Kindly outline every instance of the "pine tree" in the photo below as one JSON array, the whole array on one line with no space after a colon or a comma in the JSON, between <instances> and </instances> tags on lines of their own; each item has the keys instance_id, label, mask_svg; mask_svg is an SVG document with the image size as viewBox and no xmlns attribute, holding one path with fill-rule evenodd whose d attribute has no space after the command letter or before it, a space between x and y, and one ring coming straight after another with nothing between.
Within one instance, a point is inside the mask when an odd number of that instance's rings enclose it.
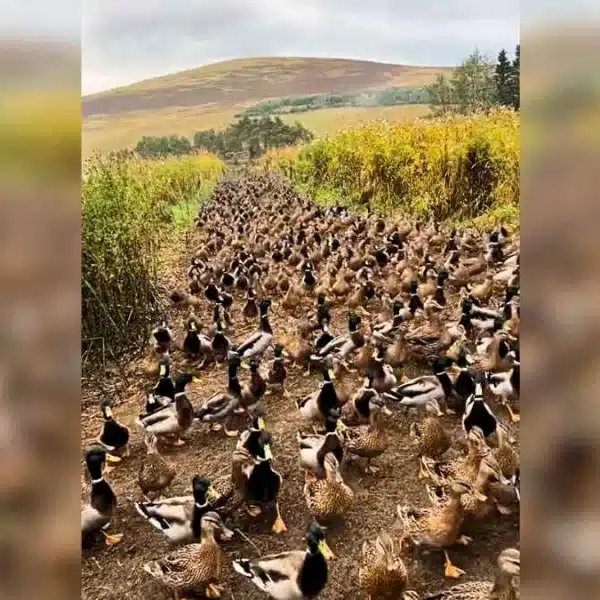
<instances>
[{"instance_id":1,"label":"pine tree","mask_svg":"<svg viewBox=\"0 0 600 600\"><path fill-rule=\"evenodd\" d=\"M495 89L496 96L495 101L502 106L514 106L512 94L513 65L509 59L506 50L502 49L499 54L495 68L495 73L494 77L496 90Z\"/></svg>"}]
</instances>

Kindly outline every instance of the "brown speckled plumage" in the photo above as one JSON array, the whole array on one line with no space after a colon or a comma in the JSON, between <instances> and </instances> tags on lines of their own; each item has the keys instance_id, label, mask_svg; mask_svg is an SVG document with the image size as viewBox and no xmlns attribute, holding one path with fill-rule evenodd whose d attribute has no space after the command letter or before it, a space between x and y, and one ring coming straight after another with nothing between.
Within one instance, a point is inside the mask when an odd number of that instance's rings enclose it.
<instances>
[{"instance_id":1,"label":"brown speckled plumage","mask_svg":"<svg viewBox=\"0 0 600 600\"><path fill-rule=\"evenodd\" d=\"M360 588L364 595L372 600L394 600L402 598L408 583L408 575L406 567L398 552L397 545L388 533L383 532L374 540L368 540L364 542L362 549L362 560L359 573Z\"/></svg>"}]
</instances>

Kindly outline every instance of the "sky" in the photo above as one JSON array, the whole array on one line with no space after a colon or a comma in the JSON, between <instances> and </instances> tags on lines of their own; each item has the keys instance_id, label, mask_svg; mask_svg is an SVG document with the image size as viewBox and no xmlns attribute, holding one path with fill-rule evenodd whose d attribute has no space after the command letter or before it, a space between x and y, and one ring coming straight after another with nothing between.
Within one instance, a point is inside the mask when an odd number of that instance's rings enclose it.
<instances>
[{"instance_id":1,"label":"sky","mask_svg":"<svg viewBox=\"0 0 600 600\"><path fill-rule=\"evenodd\" d=\"M348 58L414 65L453 66L460 63L475 48L494 57L503 46L512 51L519 40L520 0L497 2L477 0L146 0L83 0L82 31L82 93L88 94L150 78L224 60L244 57L289 56Z\"/></svg>"}]
</instances>

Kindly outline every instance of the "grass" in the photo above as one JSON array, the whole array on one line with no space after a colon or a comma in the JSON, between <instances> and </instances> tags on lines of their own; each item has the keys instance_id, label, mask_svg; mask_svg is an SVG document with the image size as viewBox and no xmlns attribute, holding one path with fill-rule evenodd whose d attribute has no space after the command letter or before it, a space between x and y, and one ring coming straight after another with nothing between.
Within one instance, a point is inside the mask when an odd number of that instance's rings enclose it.
<instances>
[{"instance_id":1,"label":"grass","mask_svg":"<svg viewBox=\"0 0 600 600\"><path fill-rule=\"evenodd\" d=\"M190 226L202 200L206 198L223 172L223 163L209 153L159 161L123 160L98 156L86 163L82 188L82 348L84 353L102 347L111 355L131 349L146 340L149 324L155 319L159 304L158 284L164 256ZM92 354L92 360L101 358ZM103 344L94 344L99 339Z\"/></svg>"},{"instance_id":2,"label":"grass","mask_svg":"<svg viewBox=\"0 0 600 600\"><path fill-rule=\"evenodd\" d=\"M371 122L349 128L329 138L318 140L304 147L270 152L263 160L264 169L278 169L319 200L329 203L343 203L361 208L368 202L370 206L386 214L403 212L413 217L487 225L502 222L516 228L519 224L520 115L508 110L500 110L492 114L400 122L381 121Z\"/></svg>"},{"instance_id":3,"label":"grass","mask_svg":"<svg viewBox=\"0 0 600 600\"><path fill-rule=\"evenodd\" d=\"M211 129L222 130L235 120L235 115L244 109L226 109L220 110L201 107L168 109L156 111L139 111L123 117L100 117L89 118L84 121L83 131L82 150L84 156L90 156L97 150L105 152L134 146L143 135L159 136L175 134L191 137L195 131ZM383 118L393 121L401 121L422 116L428 113L428 107L424 105L402 105L387 107L361 107L325 109L290 115L281 115L284 121L290 123L299 122L318 136L333 134L343 128L375 119Z\"/></svg>"}]
</instances>

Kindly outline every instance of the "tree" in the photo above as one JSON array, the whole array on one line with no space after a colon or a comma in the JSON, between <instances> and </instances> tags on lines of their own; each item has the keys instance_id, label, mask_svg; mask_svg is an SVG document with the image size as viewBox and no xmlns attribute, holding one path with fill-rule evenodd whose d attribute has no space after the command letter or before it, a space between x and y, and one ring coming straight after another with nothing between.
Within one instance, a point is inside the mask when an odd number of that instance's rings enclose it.
<instances>
[{"instance_id":1,"label":"tree","mask_svg":"<svg viewBox=\"0 0 600 600\"><path fill-rule=\"evenodd\" d=\"M520 43L516 47L515 56L512 65L509 85L511 104L516 110L520 110Z\"/></svg>"},{"instance_id":2,"label":"tree","mask_svg":"<svg viewBox=\"0 0 600 600\"><path fill-rule=\"evenodd\" d=\"M513 67L505 49L502 49L499 53L494 76L496 91L496 102L501 105L506 106L513 106L512 89Z\"/></svg>"},{"instance_id":3,"label":"tree","mask_svg":"<svg viewBox=\"0 0 600 600\"><path fill-rule=\"evenodd\" d=\"M434 83L426 87L426 91L428 95L435 114L438 115L445 115L453 109L453 89L451 83L446 76L443 74L438 74Z\"/></svg>"},{"instance_id":4,"label":"tree","mask_svg":"<svg viewBox=\"0 0 600 600\"><path fill-rule=\"evenodd\" d=\"M453 92L453 99L456 106L456 110L462 114L468 114L480 110L488 111L494 103L495 90L494 79L494 66L491 61L476 49L460 66L455 69L451 81Z\"/></svg>"}]
</instances>

